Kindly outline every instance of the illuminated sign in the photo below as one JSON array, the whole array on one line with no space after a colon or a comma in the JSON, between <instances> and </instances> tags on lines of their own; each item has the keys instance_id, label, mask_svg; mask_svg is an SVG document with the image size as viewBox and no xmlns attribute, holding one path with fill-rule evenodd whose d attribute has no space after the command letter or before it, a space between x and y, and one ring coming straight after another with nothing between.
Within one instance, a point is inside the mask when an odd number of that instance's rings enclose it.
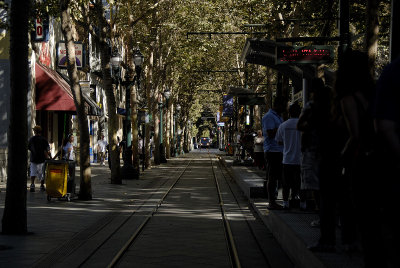
<instances>
[{"instance_id":1,"label":"illuminated sign","mask_svg":"<svg viewBox=\"0 0 400 268\"><path fill-rule=\"evenodd\" d=\"M332 63L334 58L333 47L331 46L295 46L291 48L276 47L276 64L288 64L292 63L301 64L315 64L328 63Z\"/></svg>"}]
</instances>

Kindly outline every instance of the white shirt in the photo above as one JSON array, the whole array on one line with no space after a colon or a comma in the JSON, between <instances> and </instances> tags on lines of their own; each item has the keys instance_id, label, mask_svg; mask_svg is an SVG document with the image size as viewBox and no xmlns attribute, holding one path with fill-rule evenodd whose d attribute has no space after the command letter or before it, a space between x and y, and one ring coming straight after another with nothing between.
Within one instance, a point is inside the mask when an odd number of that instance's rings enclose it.
<instances>
[{"instance_id":1,"label":"white shirt","mask_svg":"<svg viewBox=\"0 0 400 268\"><path fill-rule=\"evenodd\" d=\"M72 160L72 162L75 158L73 157L75 156L74 154L74 150L73 146L70 142L66 142L68 143L63 147L64 152L64 156L63 158L68 160ZM68 152L71 147L71 150L68 154Z\"/></svg>"},{"instance_id":2,"label":"white shirt","mask_svg":"<svg viewBox=\"0 0 400 268\"><path fill-rule=\"evenodd\" d=\"M107 142L104 140L99 140L98 143L98 151L103 153L107 152L106 151Z\"/></svg>"},{"instance_id":3,"label":"white shirt","mask_svg":"<svg viewBox=\"0 0 400 268\"><path fill-rule=\"evenodd\" d=\"M300 131L298 131L296 126L299 118L290 118L282 123L279 127L276 134L275 139L278 143L283 141L283 164L300 165L301 151L301 135Z\"/></svg>"},{"instance_id":4,"label":"white shirt","mask_svg":"<svg viewBox=\"0 0 400 268\"><path fill-rule=\"evenodd\" d=\"M254 140L254 152L264 152L263 149L264 137L262 136L256 136Z\"/></svg>"}]
</instances>

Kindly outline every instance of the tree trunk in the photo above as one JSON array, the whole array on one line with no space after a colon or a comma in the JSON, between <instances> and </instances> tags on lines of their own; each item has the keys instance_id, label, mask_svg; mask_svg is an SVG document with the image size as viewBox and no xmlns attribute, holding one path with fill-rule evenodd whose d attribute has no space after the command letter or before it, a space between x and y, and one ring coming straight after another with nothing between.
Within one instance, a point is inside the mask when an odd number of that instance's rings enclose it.
<instances>
[{"instance_id":1,"label":"tree trunk","mask_svg":"<svg viewBox=\"0 0 400 268\"><path fill-rule=\"evenodd\" d=\"M119 152L117 148L118 143L117 140L118 120L116 112L116 103L114 91L112 84L112 81L110 67L110 59L109 46L106 41L107 37L106 35L108 31L106 19L103 16L100 20L100 25L101 33L99 42L100 46L101 60L101 65L103 80L103 88L105 92L106 99L107 105L107 109L106 113L108 116L108 140L110 153L109 157L111 162L111 184L121 184L122 180L120 174ZM101 3L97 5L96 4L96 8L102 9L98 14L104 14L103 9Z\"/></svg>"},{"instance_id":2,"label":"tree trunk","mask_svg":"<svg viewBox=\"0 0 400 268\"><path fill-rule=\"evenodd\" d=\"M12 1L10 23L10 80L11 84L10 113L10 122L8 134L8 155L7 178L7 184L4 211L2 221L2 234L27 234L27 210L26 203L27 181L27 130L27 96L29 84L28 45L28 21L31 5L31 1Z\"/></svg>"},{"instance_id":3,"label":"tree trunk","mask_svg":"<svg viewBox=\"0 0 400 268\"><path fill-rule=\"evenodd\" d=\"M367 0L367 13L366 46L366 50L368 54L369 62L369 67L372 77L375 77L374 73L375 71L374 69L377 51L378 42L379 34L379 23L378 19L379 13L379 0Z\"/></svg>"},{"instance_id":4,"label":"tree trunk","mask_svg":"<svg viewBox=\"0 0 400 268\"><path fill-rule=\"evenodd\" d=\"M80 167L80 184L79 199L84 200L92 200L91 177L89 145L90 142L87 116L85 112L85 103L79 83L78 70L77 71L75 52L75 46L72 34L72 22L69 13L69 0L60 0L62 32L66 42L67 54L67 69L70 80L70 84L77 113L79 131L80 133L80 157L79 161Z\"/></svg>"}]
</instances>

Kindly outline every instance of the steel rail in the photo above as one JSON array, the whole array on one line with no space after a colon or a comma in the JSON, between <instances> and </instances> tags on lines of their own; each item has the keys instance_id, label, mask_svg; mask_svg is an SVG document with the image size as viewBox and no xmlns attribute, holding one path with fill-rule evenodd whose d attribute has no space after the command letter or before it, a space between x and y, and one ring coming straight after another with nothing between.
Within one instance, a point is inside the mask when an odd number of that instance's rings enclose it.
<instances>
[{"instance_id":1,"label":"steel rail","mask_svg":"<svg viewBox=\"0 0 400 268\"><path fill-rule=\"evenodd\" d=\"M214 168L212 159L209 152L208 153L210 158L213 175L215 182L219 199L219 204L221 212L223 219L223 224L224 226L226 239L228 243L229 253L230 251L230 257L232 262L232 266L236 267L237 268L241 268L241 265L236 246L233 236L232 232L227 215L226 214L220 188L216 174Z\"/></svg>"},{"instance_id":2,"label":"steel rail","mask_svg":"<svg viewBox=\"0 0 400 268\"><path fill-rule=\"evenodd\" d=\"M264 252L263 248L260 243L257 237L246 216L244 215L243 210L239 203L239 201L234 193L232 188L227 178L223 172L221 167L220 170L221 174L228 186L239 208L242 213L243 217L244 218L249 229L256 243L259 248L261 253L264 258L264 259L268 265L268 267L272 267L271 263L270 263L269 259ZM229 172L227 167L225 166L227 165L222 165L221 162L222 161L220 157L218 157L219 161L219 165L223 167L228 175L231 179L231 180L235 180L234 179L231 173Z\"/></svg>"},{"instance_id":3,"label":"steel rail","mask_svg":"<svg viewBox=\"0 0 400 268\"><path fill-rule=\"evenodd\" d=\"M186 171L192 160L191 161L190 159L188 163L184 169L175 181L169 188L158 202L156 206L150 214L146 216L146 218L136 230L124 245L117 253L112 260L107 266L107 268L111 268L115 266L121 259L125 253L136 239L142 231L149 221L154 215L162 204L163 202L170 192L181 178Z\"/></svg>"},{"instance_id":4,"label":"steel rail","mask_svg":"<svg viewBox=\"0 0 400 268\"><path fill-rule=\"evenodd\" d=\"M78 267L82 267L86 262L90 260L90 259L101 247L105 245L106 242L110 240L112 236L118 232L136 213L145 205L147 201L151 199L154 195L154 193L152 193L146 200L142 201L142 202L135 210L131 212L131 214L117 227L115 229L111 234L109 234L107 238L100 244L83 260ZM168 181L166 180L157 188L159 189L163 187Z\"/></svg>"}]
</instances>

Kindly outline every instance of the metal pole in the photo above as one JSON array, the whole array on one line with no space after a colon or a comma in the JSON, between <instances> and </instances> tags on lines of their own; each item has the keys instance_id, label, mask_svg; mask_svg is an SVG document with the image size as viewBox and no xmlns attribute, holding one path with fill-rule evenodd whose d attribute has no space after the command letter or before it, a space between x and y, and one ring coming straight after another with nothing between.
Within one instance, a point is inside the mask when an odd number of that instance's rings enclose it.
<instances>
[{"instance_id":1,"label":"metal pole","mask_svg":"<svg viewBox=\"0 0 400 268\"><path fill-rule=\"evenodd\" d=\"M167 161L165 156L165 152L163 142L163 103L161 103L159 104L160 112L160 128L159 132L160 142L159 141L160 145L158 146L160 146L159 151L160 149L160 162L162 163L166 163Z\"/></svg>"},{"instance_id":2,"label":"metal pole","mask_svg":"<svg viewBox=\"0 0 400 268\"><path fill-rule=\"evenodd\" d=\"M142 123L142 138L143 142L142 147L142 154L143 158L142 165L142 171L146 170L145 169L145 159L146 161L145 152L145 123L146 117L146 113L144 110L143 114L144 112L144 116L143 120L144 119Z\"/></svg>"},{"instance_id":3,"label":"metal pole","mask_svg":"<svg viewBox=\"0 0 400 268\"><path fill-rule=\"evenodd\" d=\"M126 151L126 158L124 162L126 161L126 164L131 165L132 165L132 138L131 121L131 117L130 98L130 84L128 84L126 88L126 140L127 144Z\"/></svg>"},{"instance_id":4,"label":"metal pole","mask_svg":"<svg viewBox=\"0 0 400 268\"><path fill-rule=\"evenodd\" d=\"M173 155L175 158L176 154L176 116L174 113L173 120L174 120L173 125Z\"/></svg>"},{"instance_id":5,"label":"metal pole","mask_svg":"<svg viewBox=\"0 0 400 268\"><path fill-rule=\"evenodd\" d=\"M125 104L126 110L126 133L126 137L125 135L126 141L126 147L124 157L124 164L122 168L121 169L121 174L123 179L139 179L139 174L138 170L133 167L132 158L132 139L131 118L130 95L130 90L136 79L136 76L133 81L128 81L130 80L125 81L126 89L126 106Z\"/></svg>"}]
</instances>

